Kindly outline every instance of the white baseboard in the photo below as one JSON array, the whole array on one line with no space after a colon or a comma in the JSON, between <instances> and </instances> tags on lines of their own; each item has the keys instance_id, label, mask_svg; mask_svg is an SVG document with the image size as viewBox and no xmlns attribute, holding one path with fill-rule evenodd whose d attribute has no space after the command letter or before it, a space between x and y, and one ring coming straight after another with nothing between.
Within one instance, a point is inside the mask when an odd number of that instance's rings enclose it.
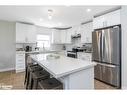
<instances>
[{"instance_id":1,"label":"white baseboard","mask_svg":"<svg viewBox=\"0 0 127 95\"><path fill-rule=\"evenodd\" d=\"M24 69L18 69L20 70L16 70L16 73L24 72L26 70Z\"/></svg>"},{"instance_id":2,"label":"white baseboard","mask_svg":"<svg viewBox=\"0 0 127 95\"><path fill-rule=\"evenodd\" d=\"M11 71L11 70L15 70L15 68L6 68L4 69L0 69L0 72Z\"/></svg>"},{"instance_id":3,"label":"white baseboard","mask_svg":"<svg viewBox=\"0 0 127 95\"><path fill-rule=\"evenodd\" d=\"M122 89L123 90L127 90L127 87L123 86Z\"/></svg>"}]
</instances>

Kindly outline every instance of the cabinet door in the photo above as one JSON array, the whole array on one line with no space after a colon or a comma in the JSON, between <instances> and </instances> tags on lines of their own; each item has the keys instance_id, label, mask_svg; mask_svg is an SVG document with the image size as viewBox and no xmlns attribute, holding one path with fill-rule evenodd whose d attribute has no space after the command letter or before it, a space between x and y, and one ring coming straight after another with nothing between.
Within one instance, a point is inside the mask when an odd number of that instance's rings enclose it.
<instances>
[{"instance_id":1,"label":"cabinet door","mask_svg":"<svg viewBox=\"0 0 127 95\"><path fill-rule=\"evenodd\" d=\"M107 26L111 26L120 24L120 10L116 10L116 11L109 13L105 15L107 24Z\"/></svg>"},{"instance_id":2,"label":"cabinet door","mask_svg":"<svg viewBox=\"0 0 127 95\"><path fill-rule=\"evenodd\" d=\"M92 36L93 26L91 21L90 23L89 23L82 25L81 32L81 43L92 43Z\"/></svg>"},{"instance_id":3,"label":"cabinet door","mask_svg":"<svg viewBox=\"0 0 127 95\"><path fill-rule=\"evenodd\" d=\"M86 30L86 25L82 25L81 28L81 43L85 43L86 41L86 32L85 34Z\"/></svg>"},{"instance_id":4,"label":"cabinet door","mask_svg":"<svg viewBox=\"0 0 127 95\"><path fill-rule=\"evenodd\" d=\"M105 21L105 17L104 16L100 16L93 19L93 29L98 29L103 27Z\"/></svg>"},{"instance_id":5,"label":"cabinet door","mask_svg":"<svg viewBox=\"0 0 127 95\"><path fill-rule=\"evenodd\" d=\"M71 33L68 29L66 32L66 43L69 43L67 44L71 43Z\"/></svg>"},{"instance_id":6,"label":"cabinet door","mask_svg":"<svg viewBox=\"0 0 127 95\"><path fill-rule=\"evenodd\" d=\"M36 43L36 27L33 25L27 25L27 36L26 41L30 43Z\"/></svg>"},{"instance_id":7,"label":"cabinet door","mask_svg":"<svg viewBox=\"0 0 127 95\"><path fill-rule=\"evenodd\" d=\"M19 43L19 42L24 43L26 39L26 37L27 29L25 24L17 23L16 24L16 42Z\"/></svg>"},{"instance_id":8,"label":"cabinet door","mask_svg":"<svg viewBox=\"0 0 127 95\"><path fill-rule=\"evenodd\" d=\"M52 43L55 44L60 44L61 42L61 35L60 31L56 30L55 28L53 31L52 29Z\"/></svg>"},{"instance_id":9,"label":"cabinet door","mask_svg":"<svg viewBox=\"0 0 127 95\"><path fill-rule=\"evenodd\" d=\"M117 25L121 23L120 20L120 10L116 10L116 11L111 12L101 16L97 17L93 19L93 29L97 29L110 26Z\"/></svg>"},{"instance_id":10,"label":"cabinet door","mask_svg":"<svg viewBox=\"0 0 127 95\"><path fill-rule=\"evenodd\" d=\"M19 72L25 70L25 54L18 54L17 52L16 57L16 72Z\"/></svg>"},{"instance_id":11,"label":"cabinet door","mask_svg":"<svg viewBox=\"0 0 127 95\"><path fill-rule=\"evenodd\" d=\"M66 37L67 39L66 34L66 30L59 31L61 32L61 43L66 43Z\"/></svg>"}]
</instances>

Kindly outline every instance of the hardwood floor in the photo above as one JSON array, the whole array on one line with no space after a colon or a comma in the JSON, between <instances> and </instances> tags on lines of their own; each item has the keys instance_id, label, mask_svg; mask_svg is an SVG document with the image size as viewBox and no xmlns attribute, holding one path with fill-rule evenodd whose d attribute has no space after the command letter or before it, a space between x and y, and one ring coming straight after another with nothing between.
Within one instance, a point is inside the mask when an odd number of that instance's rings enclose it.
<instances>
[{"instance_id":1,"label":"hardwood floor","mask_svg":"<svg viewBox=\"0 0 127 95\"><path fill-rule=\"evenodd\" d=\"M20 73L15 73L15 71L8 71L6 72L0 72L0 89L23 89L21 90L25 89L24 84L24 77L25 73L24 72ZM113 87L104 83L97 80L94 81L95 89L100 90L108 89L106 90L110 89L108 90L113 90L117 89Z\"/></svg>"},{"instance_id":2,"label":"hardwood floor","mask_svg":"<svg viewBox=\"0 0 127 95\"><path fill-rule=\"evenodd\" d=\"M2 87L0 87L0 89L25 89L24 84L24 72L20 73L15 73L15 71L10 71L6 72L1 72L0 75L0 86L4 86Z\"/></svg>"}]
</instances>

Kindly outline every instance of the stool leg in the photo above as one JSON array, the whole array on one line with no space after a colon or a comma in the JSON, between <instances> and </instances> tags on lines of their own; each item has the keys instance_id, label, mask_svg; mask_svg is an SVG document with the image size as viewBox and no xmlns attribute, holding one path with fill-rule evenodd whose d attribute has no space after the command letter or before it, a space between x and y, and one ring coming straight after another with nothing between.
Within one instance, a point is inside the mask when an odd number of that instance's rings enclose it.
<instances>
[{"instance_id":1,"label":"stool leg","mask_svg":"<svg viewBox=\"0 0 127 95\"><path fill-rule=\"evenodd\" d=\"M34 81L32 77L31 82L29 88L32 89L33 89L33 87Z\"/></svg>"},{"instance_id":2,"label":"stool leg","mask_svg":"<svg viewBox=\"0 0 127 95\"><path fill-rule=\"evenodd\" d=\"M27 69L29 68L26 67L25 71L25 75L24 86L26 84L27 78L28 77L27 74Z\"/></svg>"},{"instance_id":3,"label":"stool leg","mask_svg":"<svg viewBox=\"0 0 127 95\"><path fill-rule=\"evenodd\" d=\"M30 77L30 72L28 70L27 76L26 87L26 89L28 89Z\"/></svg>"}]
</instances>

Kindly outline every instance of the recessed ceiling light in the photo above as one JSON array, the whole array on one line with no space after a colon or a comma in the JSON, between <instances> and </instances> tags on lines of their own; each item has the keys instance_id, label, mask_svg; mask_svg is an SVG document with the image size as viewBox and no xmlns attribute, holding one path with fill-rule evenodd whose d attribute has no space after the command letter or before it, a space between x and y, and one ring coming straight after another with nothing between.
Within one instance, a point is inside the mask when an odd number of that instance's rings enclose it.
<instances>
[{"instance_id":1,"label":"recessed ceiling light","mask_svg":"<svg viewBox=\"0 0 127 95\"><path fill-rule=\"evenodd\" d=\"M41 19L40 17L39 21L43 21L42 17Z\"/></svg>"},{"instance_id":2,"label":"recessed ceiling light","mask_svg":"<svg viewBox=\"0 0 127 95\"><path fill-rule=\"evenodd\" d=\"M60 22L57 24L60 26L63 24Z\"/></svg>"},{"instance_id":3,"label":"recessed ceiling light","mask_svg":"<svg viewBox=\"0 0 127 95\"><path fill-rule=\"evenodd\" d=\"M51 15L50 15L48 15L48 19L50 19L51 21L52 17Z\"/></svg>"},{"instance_id":4,"label":"recessed ceiling light","mask_svg":"<svg viewBox=\"0 0 127 95\"><path fill-rule=\"evenodd\" d=\"M52 9L48 9L48 19L52 20L50 19L52 19L53 11Z\"/></svg>"},{"instance_id":5,"label":"recessed ceiling light","mask_svg":"<svg viewBox=\"0 0 127 95\"><path fill-rule=\"evenodd\" d=\"M86 11L89 12L92 10L88 8Z\"/></svg>"}]
</instances>

